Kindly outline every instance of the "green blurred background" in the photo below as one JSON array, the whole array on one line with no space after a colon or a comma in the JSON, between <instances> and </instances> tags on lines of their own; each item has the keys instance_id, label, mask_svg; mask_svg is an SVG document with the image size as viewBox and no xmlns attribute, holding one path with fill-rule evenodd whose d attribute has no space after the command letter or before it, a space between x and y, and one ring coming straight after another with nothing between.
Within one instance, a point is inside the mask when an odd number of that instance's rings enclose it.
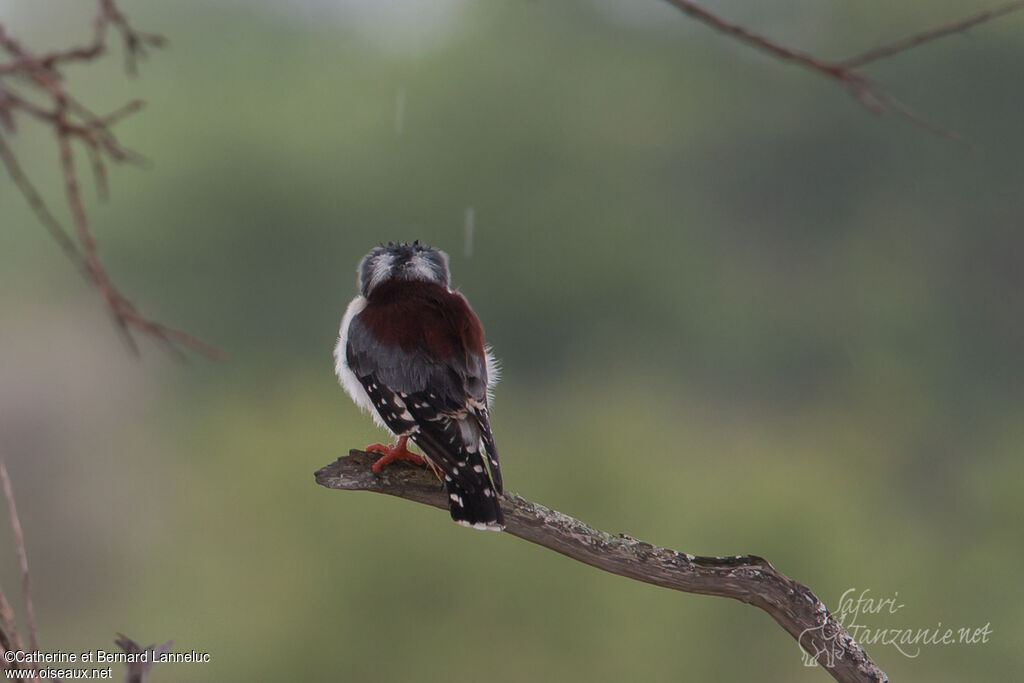
<instances>
[{"instance_id":1,"label":"green blurred background","mask_svg":"<svg viewBox=\"0 0 1024 683\"><path fill-rule=\"evenodd\" d=\"M737 602L675 593L610 576L509 537L459 529L443 513L395 499L319 489L311 473L337 456L382 436L335 383L331 351L359 257L379 241L418 238L450 252L454 282L472 301L504 366L493 418L508 488L608 530L696 554L760 553L834 607L849 587L903 603L897 614L863 615L857 622L875 629L992 626L987 644L925 647L913 658L882 644L867 649L896 681L1008 680L1024 667L1020 577L1024 432L1024 175L1021 17L1013 16L880 63L867 71L921 113L971 139L978 151L943 141L893 116L873 117L833 83L716 35L660 2L305 2L125 3L134 22L171 40L127 80L119 55L71 71L70 88L101 112L141 96L149 106L118 128L122 140L154 160L151 169L114 168L110 203L89 202L102 256L115 280L145 312L226 349L228 361L177 364L147 341L140 361L125 352L96 294L76 275L5 177L0 184L0 437L16 486L30 554L43 649L112 649L114 633L211 653L212 663L158 666L149 681L216 681L828 680L822 668L804 669L797 646L766 614ZM733 1L708 4L732 19L827 57L840 57L983 7L948 1L833 3L787 0L768 5ZM86 40L92 2L0 3L3 21L37 50ZM55 145L26 121L13 142L31 174L59 208ZM0 538L0 580L15 595L19 578L6 528ZM467 211L473 215L472 250L466 247Z\"/></svg>"}]
</instances>

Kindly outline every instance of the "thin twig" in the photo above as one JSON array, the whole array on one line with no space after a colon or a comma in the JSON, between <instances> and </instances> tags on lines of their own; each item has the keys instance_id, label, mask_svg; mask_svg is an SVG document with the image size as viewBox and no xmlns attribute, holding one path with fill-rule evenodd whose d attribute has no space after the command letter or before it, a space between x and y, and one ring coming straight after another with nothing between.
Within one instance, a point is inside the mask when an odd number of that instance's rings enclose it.
<instances>
[{"instance_id":1,"label":"thin twig","mask_svg":"<svg viewBox=\"0 0 1024 683\"><path fill-rule=\"evenodd\" d=\"M14 132L16 112L51 128L56 138L66 201L74 228L74 239L56 217L24 172L9 144L0 137L0 157L10 176L40 220L65 252L100 292L119 332L130 350L138 351L133 333L138 332L154 338L176 357L185 358L183 348L191 349L215 359L223 357L218 349L192 336L145 317L115 286L99 258L97 245L82 198L72 141L84 143L98 194L102 200L107 196L107 162L143 164L146 158L120 144L111 129L113 125L142 107L141 100L134 100L104 116L97 115L71 95L64 87L60 67L69 62L94 60L105 53L109 32L119 33L124 47L127 72L134 74L139 58L145 56L147 47L157 47L166 43L162 37L135 29L114 0L98 0L94 18L92 42L87 45L36 55L26 48L0 23L0 52L6 52L11 61L0 63L0 122L10 134ZM42 105L22 96L1 79L18 77L36 92L49 97L49 104Z\"/></svg>"},{"instance_id":2,"label":"thin twig","mask_svg":"<svg viewBox=\"0 0 1024 683\"><path fill-rule=\"evenodd\" d=\"M40 221L72 262L85 271L84 259L70 236L50 211L41 196L24 173L16 157L0 132L0 157L7 169L8 173Z\"/></svg>"},{"instance_id":3,"label":"thin twig","mask_svg":"<svg viewBox=\"0 0 1024 683\"><path fill-rule=\"evenodd\" d=\"M622 534L614 535L595 529L578 520L511 493L504 493L502 501L507 533L542 546L599 569L628 578L684 592L732 598L765 610L820 664L838 681L862 683L888 681L887 677L826 607L808 588L778 572L769 562L758 556L706 557L664 549ZM343 490L361 490L386 494L447 510L448 502L435 477L423 469L404 464L391 465L378 476L370 468L377 456L353 449L348 457L343 457L316 472L316 482L328 488Z\"/></svg>"},{"instance_id":4,"label":"thin twig","mask_svg":"<svg viewBox=\"0 0 1024 683\"><path fill-rule=\"evenodd\" d=\"M783 60L795 61L832 77L841 77L842 68L835 64L820 60L809 53L780 44L741 25L727 20L715 14L696 3L686 0L665 0L670 4L689 16L719 32L729 35L740 41Z\"/></svg>"},{"instance_id":5,"label":"thin twig","mask_svg":"<svg viewBox=\"0 0 1024 683\"><path fill-rule=\"evenodd\" d=\"M118 8L113 0L100 0L101 11L120 31L125 50L126 70L130 75L135 75L137 68L137 61L139 57L144 57L146 47L160 47L166 44L166 40L162 35L142 32L131 26L126 17Z\"/></svg>"},{"instance_id":6,"label":"thin twig","mask_svg":"<svg viewBox=\"0 0 1024 683\"><path fill-rule=\"evenodd\" d=\"M1018 0L1002 6L982 11L950 23L911 35L896 41L869 49L853 57L844 60L840 63L847 68L857 68L929 42L957 33L962 33L977 25L1024 8L1024 0Z\"/></svg>"},{"instance_id":7,"label":"thin twig","mask_svg":"<svg viewBox=\"0 0 1024 683\"><path fill-rule=\"evenodd\" d=\"M24 599L29 641L29 652L40 652L38 640L27 555L22 528L16 506L12 485L3 455L0 451L0 481L8 508L15 546L22 575L22 590ZM173 642L169 641L159 646L151 645L144 648L122 634L118 634L117 644L129 655L147 654L145 662L128 662L126 669L126 683L143 683L158 656L171 650ZM0 590L0 654L27 650L18 630L14 612L1 587ZM0 670L13 671L23 670L32 673L31 677L22 680L39 680L40 669L37 663L20 664L3 657L0 661Z\"/></svg>"},{"instance_id":8,"label":"thin twig","mask_svg":"<svg viewBox=\"0 0 1024 683\"><path fill-rule=\"evenodd\" d=\"M27 556L22 529L17 511L13 490L6 466L4 455L0 452L0 478L7 503L12 531L22 577L22 589L28 632L29 644L32 651L39 651L39 646L36 627L34 605L32 598L31 583Z\"/></svg>"},{"instance_id":9,"label":"thin twig","mask_svg":"<svg viewBox=\"0 0 1024 683\"><path fill-rule=\"evenodd\" d=\"M24 650L24 645L17 628L14 612L1 586L0 589L0 630L5 640L9 639L9 642L3 644L3 647L8 650Z\"/></svg>"},{"instance_id":10,"label":"thin twig","mask_svg":"<svg viewBox=\"0 0 1024 683\"><path fill-rule=\"evenodd\" d=\"M819 74L842 83L854 98L875 115L891 111L932 134L956 142L964 142L958 134L930 121L892 97L874 80L859 72L854 68L910 48L966 29L1024 7L1024 0L973 15L907 38L869 50L847 60L833 61L821 59L807 52L786 46L717 15L690 0L665 0L670 4L697 21L774 57L801 65Z\"/></svg>"}]
</instances>

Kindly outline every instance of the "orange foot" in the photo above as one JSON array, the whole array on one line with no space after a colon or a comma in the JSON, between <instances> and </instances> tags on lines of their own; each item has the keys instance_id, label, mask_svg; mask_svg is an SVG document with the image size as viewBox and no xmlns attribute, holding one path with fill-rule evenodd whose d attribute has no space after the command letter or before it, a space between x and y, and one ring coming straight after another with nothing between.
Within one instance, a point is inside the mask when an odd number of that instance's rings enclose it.
<instances>
[{"instance_id":1,"label":"orange foot","mask_svg":"<svg viewBox=\"0 0 1024 683\"><path fill-rule=\"evenodd\" d=\"M382 468L391 462L398 460L408 460L416 464L422 465L427 462L423 457L417 454L410 452L407 448L408 436L403 436L398 439L397 443L391 445L387 445L376 443L368 445L365 450L369 452L376 452L383 453L383 456L373 463L371 469L375 474L379 474Z\"/></svg>"}]
</instances>

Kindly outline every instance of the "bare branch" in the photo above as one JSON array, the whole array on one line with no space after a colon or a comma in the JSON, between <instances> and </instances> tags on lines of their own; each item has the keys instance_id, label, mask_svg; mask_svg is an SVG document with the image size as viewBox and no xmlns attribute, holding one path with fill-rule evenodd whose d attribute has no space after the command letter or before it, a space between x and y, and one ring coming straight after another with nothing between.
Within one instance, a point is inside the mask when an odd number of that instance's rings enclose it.
<instances>
[{"instance_id":1,"label":"bare branch","mask_svg":"<svg viewBox=\"0 0 1024 683\"><path fill-rule=\"evenodd\" d=\"M670 4L697 21L781 60L793 62L843 84L853 97L876 116L889 110L903 117L911 123L937 136L957 142L964 142L959 135L928 120L891 96L875 81L855 69L860 66L950 34L964 31L973 26L1024 7L1024 0L1019 0L995 9L985 11L913 36L869 50L847 60L835 61L821 59L807 52L788 47L735 23L722 18L690 0L665 0Z\"/></svg>"},{"instance_id":2,"label":"bare branch","mask_svg":"<svg viewBox=\"0 0 1024 683\"><path fill-rule=\"evenodd\" d=\"M0 451L0 481L7 504L14 541L22 576L22 590L24 599L29 642L27 648L18 630L14 610L0 587L0 654L11 652L40 652L27 556L22 528L17 510L12 486L3 453ZM170 651L173 641L169 641L159 646L151 645L143 649L134 641L119 633L116 642L127 654L149 653L146 662L128 662L126 668L126 683L143 683L157 656ZM39 680L39 664L30 662L20 663L0 656L0 670L33 672L32 676L22 680Z\"/></svg>"},{"instance_id":3,"label":"bare branch","mask_svg":"<svg viewBox=\"0 0 1024 683\"><path fill-rule=\"evenodd\" d=\"M62 64L71 62L90 61L105 54L108 28L112 25L119 31L125 49L126 71L131 75L135 75L138 58L145 56L147 47L160 47L166 44L166 39L161 35L143 32L134 28L113 0L99 0L97 10L93 22L93 37L91 43L62 50L55 50L41 56L34 57L19 53L10 63L0 64L0 75L39 68L49 71Z\"/></svg>"},{"instance_id":4,"label":"bare branch","mask_svg":"<svg viewBox=\"0 0 1024 683\"><path fill-rule=\"evenodd\" d=\"M6 143L0 132L0 157L13 181L26 199L38 218L71 261L81 268L86 273L84 261L76 245L60 223L52 214L41 196L24 173L13 152Z\"/></svg>"},{"instance_id":5,"label":"bare branch","mask_svg":"<svg viewBox=\"0 0 1024 683\"><path fill-rule=\"evenodd\" d=\"M809 53L788 47L752 31L741 25L724 19L695 3L688 0L665 0L670 4L689 16L719 32L729 35L747 44L782 60L795 61L832 77L840 77L841 67L818 59Z\"/></svg>"},{"instance_id":6,"label":"bare branch","mask_svg":"<svg viewBox=\"0 0 1024 683\"><path fill-rule=\"evenodd\" d=\"M141 32L133 28L125 16L118 8L113 0L101 0L101 11L120 31L125 50L126 70L131 75L136 74L138 58L146 56L146 47L160 47L166 44L166 40L162 35Z\"/></svg>"},{"instance_id":7,"label":"bare branch","mask_svg":"<svg viewBox=\"0 0 1024 683\"><path fill-rule=\"evenodd\" d=\"M1024 0L1018 0L999 7L990 9L935 28L912 35L891 43L872 48L841 62L846 68L857 68L915 47L957 33L962 33L977 25L1024 8Z\"/></svg>"},{"instance_id":8,"label":"bare branch","mask_svg":"<svg viewBox=\"0 0 1024 683\"><path fill-rule=\"evenodd\" d=\"M83 247L85 267L90 277L103 295L126 344L134 353L138 352L131 330L139 330L162 342L171 354L183 360L184 356L178 345L189 348L215 359L222 357L219 350L192 336L165 326L143 316L131 302L126 299L112 283L98 258L95 240L90 231L88 220L81 197L71 146L70 134L61 130L58 134L58 144L60 152L60 164L63 171L66 196L76 229L78 241Z\"/></svg>"},{"instance_id":9,"label":"bare branch","mask_svg":"<svg viewBox=\"0 0 1024 683\"><path fill-rule=\"evenodd\" d=\"M511 493L505 493L501 500L508 533L599 569L628 578L683 592L732 598L764 610L798 641L801 647L839 681L854 683L880 682L889 680L825 606L809 589L778 572L764 559L753 555L726 557L697 556L657 547L622 534L616 536L593 528L580 521ZM446 498L436 479L426 470L402 463L389 466L378 476L371 471L376 455L353 449L348 457L343 457L315 473L317 483L330 489L371 491L398 497L443 509L448 507Z\"/></svg>"},{"instance_id":10,"label":"bare branch","mask_svg":"<svg viewBox=\"0 0 1024 683\"><path fill-rule=\"evenodd\" d=\"M31 585L23 534L14 499L13 490L3 454L0 451L0 480L8 506L11 527L22 576L22 590L29 633L29 645L32 650L39 650L35 623L34 606L32 599ZM25 651L25 643L18 629L14 611L1 586L0 589L0 652ZM38 664L9 662L5 656L0 662L0 670L34 672L30 680L37 680Z\"/></svg>"},{"instance_id":11,"label":"bare branch","mask_svg":"<svg viewBox=\"0 0 1024 683\"><path fill-rule=\"evenodd\" d=\"M119 34L124 47L127 71L132 74L147 48L164 45L162 36L141 32L133 27L114 0L97 0L92 42L87 45L35 56L0 24L0 53L6 52L11 61L0 63L0 123L11 136L15 130L15 115L21 115L51 128L56 139L66 201L74 229L74 240L24 173L11 146L0 136L0 160L36 215L68 256L100 291L116 326L129 349L138 352L133 333L142 333L155 339L177 358L186 358L182 349L190 349L215 359L222 357L218 349L196 338L147 318L115 287L99 258L97 245L82 198L72 141L81 142L85 147L97 191L102 200L107 196L107 162L142 164L145 158L120 144L112 131L113 124L142 108L142 101L134 100L105 116L95 114L71 95L64 86L60 67L66 63L92 60L106 53L107 34L112 30ZM39 104L21 94L5 80L5 76L49 100L46 104Z\"/></svg>"},{"instance_id":12,"label":"bare branch","mask_svg":"<svg viewBox=\"0 0 1024 683\"><path fill-rule=\"evenodd\" d=\"M0 589L0 645L5 651L16 650L24 650L24 645L17 628L14 612L1 586Z\"/></svg>"},{"instance_id":13,"label":"bare branch","mask_svg":"<svg viewBox=\"0 0 1024 683\"><path fill-rule=\"evenodd\" d=\"M31 583L27 556L22 529L17 511L13 490L6 466L4 455L0 452L0 478L7 503L12 531L22 577L22 590L26 613L29 643L32 650L38 650L39 646L36 627L34 605L32 598Z\"/></svg>"}]
</instances>

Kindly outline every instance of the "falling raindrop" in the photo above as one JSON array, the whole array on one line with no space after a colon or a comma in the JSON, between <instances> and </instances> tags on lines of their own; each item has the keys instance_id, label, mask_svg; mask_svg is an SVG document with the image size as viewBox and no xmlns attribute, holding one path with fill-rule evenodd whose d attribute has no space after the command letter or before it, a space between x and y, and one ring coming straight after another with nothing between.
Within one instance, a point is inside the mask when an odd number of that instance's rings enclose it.
<instances>
[{"instance_id":1,"label":"falling raindrop","mask_svg":"<svg viewBox=\"0 0 1024 683\"><path fill-rule=\"evenodd\" d=\"M467 206L465 210L465 215L464 224L465 228L464 245L464 253L467 258L471 258L473 250L473 237L475 217L475 211L473 206Z\"/></svg>"}]
</instances>

